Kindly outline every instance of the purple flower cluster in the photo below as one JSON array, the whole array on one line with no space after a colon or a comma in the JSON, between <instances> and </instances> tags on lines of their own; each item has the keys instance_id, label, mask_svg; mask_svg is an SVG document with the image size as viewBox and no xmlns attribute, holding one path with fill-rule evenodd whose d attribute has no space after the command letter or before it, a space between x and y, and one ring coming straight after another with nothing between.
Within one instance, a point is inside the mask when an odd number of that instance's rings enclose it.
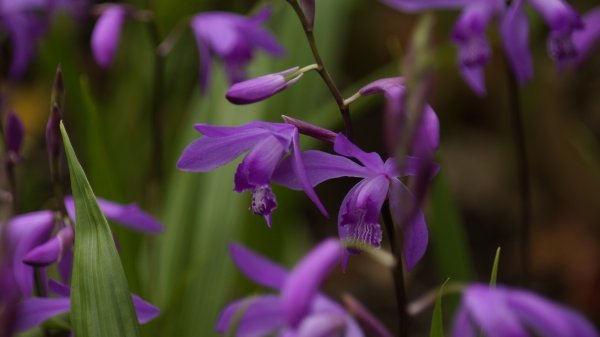
<instances>
[{"instance_id":1,"label":"purple flower cluster","mask_svg":"<svg viewBox=\"0 0 600 337\"><path fill-rule=\"evenodd\" d=\"M544 18L550 30L548 41L548 52L559 66L582 59L599 37L600 16L596 8L582 19L572 7L563 0L514 0L510 2L502 0L382 0L388 5L403 11L412 12L434 9L449 8L458 8L462 10L452 33L452 39L459 49L459 66L464 79L479 96L485 94L484 67L491 59L491 51L486 34L487 27L493 22L497 22L502 38L505 53L520 84L524 84L533 77L533 63L529 45L529 25L524 6L527 3Z\"/></svg>"}]
</instances>

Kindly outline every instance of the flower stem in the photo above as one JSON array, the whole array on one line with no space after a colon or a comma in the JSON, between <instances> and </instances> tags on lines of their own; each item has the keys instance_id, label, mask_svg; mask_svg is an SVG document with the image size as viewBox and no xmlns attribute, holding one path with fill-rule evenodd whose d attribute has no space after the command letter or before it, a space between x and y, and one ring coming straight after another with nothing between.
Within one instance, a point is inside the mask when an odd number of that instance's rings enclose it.
<instances>
[{"instance_id":1,"label":"flower stem","mask_svg":"<svg viewBox=\"0 0 600 337\"><path fill-rule=\"evenodd\" d=\"M402 249L399 238L395 229L390 210L389 203L386 201L383 208L382 214L383 220L389 239L391 251L396 260L394 267L392 267L392 274L394 282L396 296L396 300L398 308L399 337L407 337L408 333L409 317L407 309L408 305L404 280L404 271L402 261Z\"/></svg>"},{"instance_id":2,"label":"flower stem","mask_svg":"<svg viewBox=\"0 0 600 337\"><path fill-rule=\"evenodd\" d=\"M345 133L349 140L353 140L352 123L350 113L350 107L345 103L344 98L324 64L320 55L314 35L312 26L309 24L303 11L297 0L285 0L291 5L301 22L304 32L306 36L316 63L318 66L317 71L325 83L336 102L343 119L345 127Z\"/></svg>"},{"instance_id":3,"label":"flower stem","mask_svg":"<svg viewBox=\"0 0 600 337\"><path fill-rule=\"evenodd\" d=\"M521 282L523 286L527 286L530 280L530 257L531 227L531 193L530 186L528 158L526 145L522 111L520 103L519 86L516 78L506 59L505 66L508 79L508 85L511 121L515 139L514 138L517 154L518 175L520 194L520 208L519 221L520 243L519 252L521 263Z\"/></svg>"}]
</instances>

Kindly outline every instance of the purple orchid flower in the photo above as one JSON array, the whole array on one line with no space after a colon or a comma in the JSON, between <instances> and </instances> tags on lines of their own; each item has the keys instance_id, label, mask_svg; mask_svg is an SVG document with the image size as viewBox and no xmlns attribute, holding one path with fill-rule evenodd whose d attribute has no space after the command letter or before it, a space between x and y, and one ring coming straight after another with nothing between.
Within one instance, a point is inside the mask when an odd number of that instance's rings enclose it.
<instances>
[{"instance_id":1,"label":"purple orchid flower","mask_svg":"<svg viewBox=\"0 0 600 337\"><path fill-rule=\"evenodd\" d=\"M379 221L381 210L385 201L389 196L394 215L400 218L407 212L400 206L401 200L412 200L411 191L398 179L403 176L415 175L420 164L418 158L410 157L404 166L405 172L398 172L393 157L384 162L378 154L364 152L351 142L343 135L339 134L334 144L334 151L344 157L314 150L302 152L302 157L310 183L313 187L327 180L342 177L354 177L362 179L350 190L342 202L338 216L338 230L340 238L343 242L350 242L354 246L367 245L380 248L382 238L382 231ZM407 269L411 270L425 253L428 242L428 231L422 211L418 210L406 228L402 228L404 239L403 246ZM300 188L299 182L290 172L291 161L285 160L274 173L273 180L289 188L296 189ZM359 249L347 247L344 251L343 266L345 270L350 255L359 253ZM345 157L355 158L359 164Z\"/></svg>"},{"instance_id":2,"label":"purple orchid flower","mask_svg":"<svg viewBox=\"0 0 600 337\"><path fill-rule=\"evenodd\" d=\"M19 215L10 220L7 225L7 240L10 247L14 277L20 288L21 296L26 298L30 297L33 291L33 280L34 266L42 267L57 262L62 275L67 279L71 269L73 234L72 228L68 226L61 228L57 234L51 238L51 234L55 228L54 214L50 211L39 211L35 212ZM138 208L135 204L129 205L123 205L98 198L98 203L101 209L109 220L113 220L133 230L154 233L162 231L162 225L152 217ZM71 197L65 197L65 204L72 218L75 218L73 201Z\"/></svg>"},{"instance_id":3,"label":"purple orchid flower","mask_svg":"<svg viewBox=\"0 0 600 337\"><path fill-rule=\"evenodd\" d=\"M301 69L298 66L276 73L266 75L233 84L227 92L226 97L231 103L240 105L254 103L264 100L282 91L288 87L294 84L302 77L303 73L298 71Z\"/></svg>"},{"instance_id":4,"label":"purple orchid flower","mask_svg":"<svg viewBox=\"0 0 600 337\"><path fill-rule=\"evenodd\" d=\"M482 331L486 336L495 337L525 337L529 336L552 337L595 337L599 336L595 328L579 314L557 303L547 300L528 291L508 288L499 286L494 289L484 284L475 284L467 287L464 291L461 305L454 319L453 337L472 337L477 336L478 331Z\"/></svg>"},{"instance_id":5,"label":"purple orchid flower","mask_svg":"<svg viewBox=\"0 0 600 337\"><path fill-rule=\"evenodd\" d=\"M319 286L331 270L340 263L343 248L337 240L329 239L318 245L289 272L282 267L240 245L234 244L230 245L230 253L235 264L248 278L263 286L280 291L280 295L265 295L237 301L230 304L223 310L215 328L218 332L224 334L229 330L239 312L242 316L233 335L237 337L252 336L256 337L269 336L274 333L278 336L293 337L332 337L336 336L349 337L360 337L364 335L357 323L341 306L318 292Z\"/></svg>"},{"instance_id":6,"label":"purple orchid flower","mask_svg":"<svg viewBox=\"0 0 600 337\"><path fill-rule=\"evenodd\" d=\"M596 7L584 15L582 19L584 24L584 29L573 32L573 44L578 53L577 57L575 61L579 63L589 56L593 48L600 38L600 7Z\"/></svg>"},{"instance_id":7,"label":"purple orchid flower","mask_svg":"<svg viewBox=\"0 0 600 337\"><path fill-rule=\"evenodd\" d=\"M231 83L235 83L245 79L245 67L253 58L255 49L259 48L274 56L283 56L285 51L272 34L262 27L264 23L270 16L271 12L270 7L265 7L256 15L252 17L246 17L241 15L225 12L204 12L193 17L191 21L191 27L195 36L200 57L200 86L202 90L207 90L211 72L211 59L213 55L220 57L224 63L227 76Z\"/></svg>"},{"instance_id":8,"label":"purple orchid flower","mask_svg":"<svg viewBox=\"0 0 600 337\"><path fill-rule=\"evenodd\" d=\"M23 301L19 304L16 325L16 329L19 333L25 331L41 324L49 319L58 315L70 312L71 305L70 296L70 287L54 280L50 280L49 285L49 289L61 297L30 298ZM132 300L139 324L145 324L157 317L160 313L159 309L132 293Z\"/></svg>"},{"instance_id":9,"label":"purple orchid flower","mask_svg":"<svg viewBox=\"0 0 600 337\"><path fill-rule=\"evenodd\" d=\"M182 154L177 164L177 168L184 171L201 172L207 172L230 162L245 152L249 151L238 167L234 179L236 192L250 191L252 195L252 203L250 208L253 213L264 217L269 227L271 226L271 214L277 207L276 198L269 185L274 171L284 156L291 151L289 173L298 180L299 185L325 216L329 216L309 182L300 153L298 130L292 125L282 123L252 122L245 125L230 127L196 124L195 128L205 136L188 145Z\"/></svg>"},{"instance_id":10,"label":"purple orchid flower","mask_svg":"<svg viewBox=\"0 0 600 337\"><path fill-rule=\"evenodd\" d=\"M528 22L523 7L526 1L544 18L551 30L548 40L549 53L557 62L560 68L564 63L577 58L578 50L572 39L573 35L584 28L583 22L577 13L563 0L513 0L509 7L504 0L382 0L387 4L398 9L411 12L440 8L462 8L463 12L458 20L452 35L459 49L459 60L461 72L465 80L474 91L480 95L485 94L483 68L489 61L491 54L486 35L486 29L490 22L495 19L499 24L504 49L518 81L522 85L531 79L533 75L532 57L528 46L529 32Z\"/></svg>"},{"instance_id":11,"label":"purple orchid flower","mask_svg":"<svg viewBox=\"0 0 600 337\"><path fill-rule=\"evenodd\" d=\"M122 28L129 10L125 5L115 4L111 4L103 11L94 28L91 39L91 46L94 57L99 66L103 68L108 68L111 64L114 58L119 42Z\"/></svg>"}]
</instances>

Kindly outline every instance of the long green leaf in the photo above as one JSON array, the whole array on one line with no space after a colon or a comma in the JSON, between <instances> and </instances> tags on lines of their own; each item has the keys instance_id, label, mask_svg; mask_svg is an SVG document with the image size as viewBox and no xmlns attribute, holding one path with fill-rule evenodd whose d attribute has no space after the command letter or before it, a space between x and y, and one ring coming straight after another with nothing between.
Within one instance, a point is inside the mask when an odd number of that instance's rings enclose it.
<instances>
[{"instance_id":1,"label":"long green leaf","mask_svg":"<svg viewBox=\"0 0 600 337\"><path fill-rule=\"evenodd\" d=\"M501 247L498 247L496 251L495 259L494 259L490 280L490 287L494 287L496 286L498 271L499 262L501 250Z\"/></svg>"},{"instance_id":2,"label":"long green leaf","mask_svg":"<svg viewBox=\"0 0 600 337\"><path fill-rule=\"evenodd\" d=\"M448 280L446 280L442 285L436 297L431 323L430 330L430 337L444 337L443 317L442 312L442 298L444 294L444 288Z\"/></svg>"},{"instance_id":3,"label":"long green leaf","mask_svg":"<svg viewBox=\"0 0 600 337\"><path fill-rule=\"evenodd\" d=\"M89 337L140 336L139 329L125 275L107 222L97 203L93 192L85 174L77 158L63 124L61 122L61 131L70 173L72 190L75 202L76 216L76 236L72 282L71 305L71 318L74 334L79 337Z\"/></svg>"}]
</instances>

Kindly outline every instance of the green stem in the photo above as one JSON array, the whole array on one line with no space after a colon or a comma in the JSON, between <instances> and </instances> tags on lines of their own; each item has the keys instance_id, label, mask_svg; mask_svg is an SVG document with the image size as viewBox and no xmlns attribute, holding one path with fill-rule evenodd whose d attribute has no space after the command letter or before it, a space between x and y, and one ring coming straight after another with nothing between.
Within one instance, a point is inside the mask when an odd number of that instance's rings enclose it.
<instances>
[{"instance_id":1,"label":"green stem","mask_svg":"<svg viewBox=\"0 0 600 337\"><path fill-rule=\"evenodd\" d=\"M324 64L318 49L317 45L311 25L308 22L301 7L296 0L285 0L291 5L301 22L305 34L311 49L315 61L318 66L317 71L326 85L335 100L344 122L346 135L351 141L353 138L352 123L350 113L350 107L345 103L344 98Z\"/></svg>"}]
</instances>

